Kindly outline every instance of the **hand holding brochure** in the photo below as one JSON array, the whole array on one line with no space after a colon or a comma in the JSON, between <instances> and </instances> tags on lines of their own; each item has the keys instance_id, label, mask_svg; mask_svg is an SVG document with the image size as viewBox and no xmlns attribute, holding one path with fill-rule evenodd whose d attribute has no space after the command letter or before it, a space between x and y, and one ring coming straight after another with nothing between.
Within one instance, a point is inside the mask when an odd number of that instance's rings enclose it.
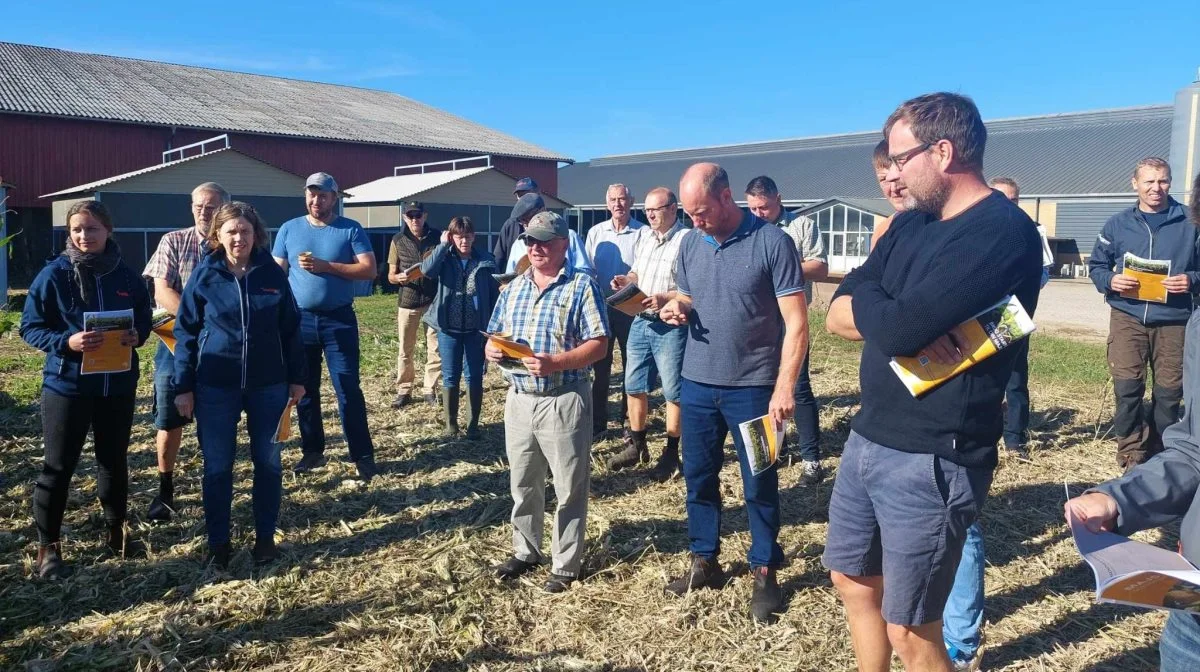
<instances>
[{"instance_id":1,"label":"hand holding brochure","mask_svg":"<svg viewBox=\"0 0 1200 672\"><path fill-rule=\"evenodd\" d=\"M173 331L175 323L175 316L162 308L156 310L152 316L152 332L158 336L173 355L174 353L176 340Z\"/></svg>"},{"instance_id":2,"label":"hand holding brochure","mask_svg":"<svg viewBox=\"0 0 1200 672\"><path fill-rule=\"evenodd\" d=\"M128 371L132 368L132 347L121 343L127 332L134 328L134 318L132 309L118 311L84 312L84 330L101 334L103 341L98 349L83 353L80 374L118 373Z\"/></svg>"},{"instance_id":3,"label":"hand holding brochure","mask_svg":"<svg viewBox=\"0 0 1200 672\"><path fill-rule=\"evenodd\" d=\"M292 432L291 416L294 405L289 399L277 424L277 429L274 438L274 443L281 443L290 439Z\"/></svg>"},{"instance_id":4,"label":"hand holding brochure","mask_svg":"<svg viewBox=\"0 0 1200 672\"><path fill-rule=\"evenodd\" d=\"M1123 258L1121 275L1134 278L1140 283L1137 288L1119 293L1122 297L1150 302L1166 303L1168 299L1168 292L1162 282L1170 276L1171 260L1161 260L1143 259L1126 251Z\"/></svg>"},{"instance_id":5,"label":"hand holding brochure","mask_svg":"<svg viewBox=\"0 0 1200 672\"><path fill-rule=\"evenodd\" d=\"M530 375L528 370L520 360L534 355L533 350L526 342L514 339L510 335L497 333L483 332L494 346L504 353L505 357L498 365L502 370L511 373Z\"/></svg>"},{"instance_id":6,"label":"hand holding brochure","mask_svg":"<svg viewBox=\"0 0 1200 672\"><path fill-rule=\"evenodd\" d=\"M1032 333L1037 328L1016 297L1010 295L1000 302L957 326L952 337L957 341L958 348L965 358L957 364L949 365L935 361L923 351L914 357L893 357L889 365L913 396L918 398L975 365Z\"/></svg>"},{"instance_id":7,"label":"hand holding brochure","mask_svg":"<svg viewBox=\"0 0 1200 672\"><path fill-rule=\"evenodd\" d=\"M1093 533L1077 520L1069 520L1070 528L1076 545L1083 558L1093 569L1097 586L1096 601L1200 614L1200 572L1178 553L1136 541L1108 532Z\"/></svg>"},{"instance_id":8,"label":"hand holding brochure","mask_svg":"<svg viewBox=\"0 0 1200 672\"><path fill-rule=\"evenodd\" d=\"M784 430L777 427L769 414L738 424L738 430L741 434L746 451L752 474L758 475L775 464L784 440Z\"/></svg>"},{"instance_id":9,"label":"hand holding brochure","mask_svg":"<svg viewBox=\"0 0 1200 672\"><path fill-rule=\"evenodd\" d=\"M631 282L606 299L606 303L609 307L614 308L627 315L634 317L646 311L641 302L649 297L635 284Z\"/></svg>"}]
</instances>

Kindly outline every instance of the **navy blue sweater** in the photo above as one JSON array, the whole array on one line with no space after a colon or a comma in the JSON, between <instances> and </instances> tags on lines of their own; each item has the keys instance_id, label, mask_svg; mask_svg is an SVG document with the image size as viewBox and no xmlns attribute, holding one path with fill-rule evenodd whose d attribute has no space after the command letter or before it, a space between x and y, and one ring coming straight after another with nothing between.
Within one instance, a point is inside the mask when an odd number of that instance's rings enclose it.
<instances>
[{"instance_id":1,"label":"navy blue sweater","mask_svg":"<svg viewBox=\"0 0 1200 672\"><path fill-rule=\"evenodd\" d=\"M997 461L996 444L1002 432L1001 403L1017 350L1009 348L970 369L919 399L914 399L888 365L892 356L912 356L955 326L1014 293L1029 313L1034 313L1038 298L1042 263L1040 237L1031 219L997 191L957 216L943 222L928 214L914 211L899 214L864 264L846 276L834 297L851 295L855 326L865 340L860 365L861 408L851 422L852 429L870 441L906 452L934 454L964 466L994 467Z\"/></svg>"},{"instance_id":2,"label":"navy blue sweater","mask_svg":"<svg viewBox=\"0 0 1200 672\"><path fill-rule=\"evenodd\" d=\"M192 392L198 384L219 388L250 389L281 383L304 384L306 365L300 331L300 314L285 273L265 250L254 248L250 268L240 281L227 267L225 251L219 249L205 256L190 278L184 290L174 330L177 341L175 352L175 385L178 392Z\"/></svg>"},{"instance_id":3,"label":"navy blue sweater","mask_svg":"<svg viewBox=\"0 0 1200 672\"><path fill-rule=\"evenodd\" d=\"M64 397L135 395L139 371L137 353L134 349L131 370L122 373L81 375L82 353L71 350L68 345L69 336L83 330L84 312L133 309L139 347L150 334L151 310L149 294L142 278L122 261L110 272L96 277L97 290L95 305L86 305L78 287L75 271L67 257L59 256L48 262L33 281L24 307L19 335L31 346L47 353L43 373L43 387Z\"/></svg>"}]
</instances>

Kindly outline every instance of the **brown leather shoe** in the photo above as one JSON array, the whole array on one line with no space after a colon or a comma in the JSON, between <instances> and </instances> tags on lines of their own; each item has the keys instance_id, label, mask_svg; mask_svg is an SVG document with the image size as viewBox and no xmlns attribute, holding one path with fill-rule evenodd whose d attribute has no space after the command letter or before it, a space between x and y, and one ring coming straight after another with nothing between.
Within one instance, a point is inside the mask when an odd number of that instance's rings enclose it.
<instances>
[{"instance_id":1,"label":"brown leather shoe","mask_svg":"<svg viewBox=\"0 0 1200 672\"><path fill-rule=\"evenodd\" d=\"M675 595L681 596L690 591L702 588L721 588L725 578L719 563L715 558L711 559L699 557L693 554L689 571L683 576L667 584L666 591Z\"/></svg>"}]
</instances>

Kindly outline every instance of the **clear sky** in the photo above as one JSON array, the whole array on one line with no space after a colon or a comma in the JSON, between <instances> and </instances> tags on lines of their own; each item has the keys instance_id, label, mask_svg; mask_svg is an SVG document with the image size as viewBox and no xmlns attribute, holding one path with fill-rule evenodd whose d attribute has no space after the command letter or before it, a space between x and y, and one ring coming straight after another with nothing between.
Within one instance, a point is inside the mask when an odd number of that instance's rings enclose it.
<instances>
[{"instance_id":1,"label":"clear sky","mask_svg":"<svg viewBox=\"0 0 1200 672\"><path fill-rule=\"evenodd\" d=\"M973 95L985 118L992 118L1169 103L1178 89L1196 79L1200 60L1200 4L1194 0L976 3L968 0L913 2L676 2L446 2L210 0L201 3L147 2L10 1L0 13L0 40L389 90L424 102L580 160L614 154L877 129L898 101L934 89Z\"/></svg>"}]
</instances>

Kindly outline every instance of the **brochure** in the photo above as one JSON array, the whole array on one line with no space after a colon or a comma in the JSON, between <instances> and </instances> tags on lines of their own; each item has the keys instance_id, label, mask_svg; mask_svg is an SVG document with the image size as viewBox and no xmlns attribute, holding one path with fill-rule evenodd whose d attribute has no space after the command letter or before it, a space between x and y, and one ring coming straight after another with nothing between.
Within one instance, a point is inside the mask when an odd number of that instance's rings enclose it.
<instances>
[{"instance_id":1,"label":"brochure","mask_svg":"<svg viewBox=\"0 0 1200 672\"><path fill-rule=\"evenodd\" d=\"M913 357L893 357L889 365L914 397L918 398L977 364L1032 333L1036 327L1016 297L1010 296L953 329L951 337L957 341L958 348L965 356L964 360L955 365L942 364L932 360L924 350Z\"/></svg>"},{"instance_id":2,"label":"brochure","mask_svg":"<svg viewBox=\"0 0 1200 672\"><path fill-rule=\"evenodd\" d=\"M118 311L84 312L84 330L100 332L103 339L101 346L95 350L83 353L80 374L92 374L115 373L130 371L132 364L132 347L120 344L124 333L134 328L134 318L132 309Z\"/></svg>"},{"instance_id":3,"label":"brochure","mask_svg":"<svg viewBox=\"0 0 1200 672\"><path fill-rule=\"evenodd\" d=\"M634 318L646 310L642 305L642 301L649 297L634 283L630 283L607 298L606 302L608 306Z\"/></svg>"},{"instance_id":4,"label":"brochure","mask_svg":"<svg viewBox=\"0 0 1200 672\"><path fill-rule=\"evenodd\" d=\"M783 427L777 427L769 415L765 415L739 424L738 429L741 434L746 451L752 474L757 475L768 469L775 464L784 440L784 431Z\"/></svg>"},{"instance_id":5,"label":"brochure","mask_svg":"<svg viewBox=\"0 0 1200 672\"><path fill-rule=\"evenodd\" d=\"M175 316L164 309L159 308L155 310L152 316L152 332L158 336L173 355L174 353L176 340L173 331L175 323Z\"/></svg>"},{"instance_id":6,"label":"brochure","mask_svg":"<svg viewBox=\"0 0 1200 672\"><path fill-rule=\"evenodd\" d=\"M1135 289L1120 293L1122 297L1149 302L1166 303L1168 299L1168 293L1162 282L1170 276L1171 260L1157 260L1145 259L1126 252L1123 258L1123 266L1121 275L1138 279L1139 286Z\"/></svg>"},{"instance_id":7,"label":"brochure","mask_svg":"<svg viewBox=\"0 0 1200 672\"><path fill-rule=\"evenodd\" d=\"M492 344L504 353L505 357L497 364L501 370L511 373L530 375L528 370L521 360L534 354L532 348L522 340L514 339L508 334L483 332Z\"/></svg>"},{"instance_id":8,"label":"brochure","mask_svg":"<svg viewBox=\"0 0 1200 672\"><path fill-rule=\"evenodd\" d=\"M274 438L274 443L281 443L290 439L292 432L292 422L291 418L294 405L289 399L277 424L277 429Z\"/></svg>"},{"instance_id":9,"label":"brochure","mask_svg":"<svg viewBox=\"0 0 1200 672\"><path fill-rule=\"evenodd\" d=\"M1092 568L1095 576L1097 601L1130 605L1145 608L1173 610L1200 615L1200 572L1178 553L1137 541L1109 532L1091 532L1080 521L1070 520L1070 528L1076 545L1083 558Z\"/></svg>"}]
</instances>

